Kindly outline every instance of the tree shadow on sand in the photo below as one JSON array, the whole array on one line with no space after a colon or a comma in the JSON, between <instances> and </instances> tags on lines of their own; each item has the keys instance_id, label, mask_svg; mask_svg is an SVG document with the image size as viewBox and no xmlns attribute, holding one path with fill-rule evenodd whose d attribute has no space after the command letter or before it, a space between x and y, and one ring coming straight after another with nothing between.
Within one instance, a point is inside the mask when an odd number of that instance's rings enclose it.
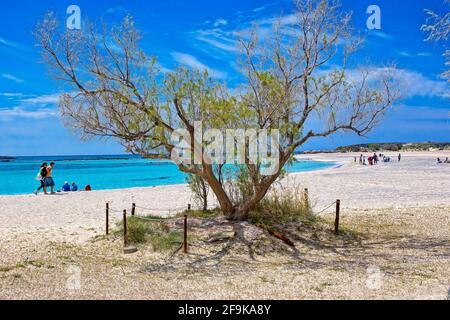
<instances>
[{"instance_id":1,"label":"tree shadow on sand","mask_svg":"<svg viewBox=\"0 0 450 320\"><path fill-rule=\"evenodd\" d=\"M267 231L247 222L230 222L221 218L209 218L207 219L190 219L189 232L200 233L199 239L189 245L189 254L185 255L180 253L166 260L146 265L142 270L147 272L166 271L176 272L181 269L193 272L199 271L206 272L210 270L215 272L231 270L239 272L243 272L255 264L262 263L268 255L282 257L284 261L289 261L289 267L295 269L316 269L320 268L335 269L349 269L366 268L374 263L382 265L406 260L419 262L424 261L428 258L448 259L450 255L450 240L434 238L421 238L413 236L383 237L373 237L344 231L337 236L329 225L317 225L291 224L278 226L280 231L294 243L294 247L289 246L282 241L271 236Z\"/></svg>"}]
</instances>

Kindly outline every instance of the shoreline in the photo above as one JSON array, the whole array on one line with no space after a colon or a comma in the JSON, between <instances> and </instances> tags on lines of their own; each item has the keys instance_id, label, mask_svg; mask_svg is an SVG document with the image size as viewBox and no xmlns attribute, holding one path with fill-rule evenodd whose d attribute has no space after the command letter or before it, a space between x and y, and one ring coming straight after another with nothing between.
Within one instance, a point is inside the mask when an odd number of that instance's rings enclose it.
<instances>
[{"instance_id":1,"label":"shoreline","mask_svg":"<svg viewBox=\"0 0 450 320\"><path fill-rule=\"evenodd\" d=\"M120 190L126 192L130 192L136 189L148 188L150 189L168 186L187 186L187 183L176 183L174 184L165 184L153 186L142 186L118 188L100 189L95 189L88 192L110 191L118 191ZM316 172L325 170L337 167L336 165L330 165L329 167L323 168L314 169L306 171L289 172L288 175L293 174L311 172ZM14 194L0 194L0 197L10 197L23 196L27 196L32 194L32 192L28 193ZM70 194L82 192L87 192L83 190L79 190L75 192L57 192L57 194ZM335 162L337 161L323 160L324 159L316 160L308 159L306 160L317 162ZM41 192L38 196L44 196ZM160 161L165 161L164 159Z\"/></svg>"}]
</instances>

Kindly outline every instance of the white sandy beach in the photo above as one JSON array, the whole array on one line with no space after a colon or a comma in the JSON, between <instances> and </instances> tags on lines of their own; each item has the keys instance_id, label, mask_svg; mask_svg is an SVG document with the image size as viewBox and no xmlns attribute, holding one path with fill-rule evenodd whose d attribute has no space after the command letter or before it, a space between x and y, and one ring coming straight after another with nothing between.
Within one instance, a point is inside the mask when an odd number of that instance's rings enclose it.
<instances>
[{"instance_id":1,"label":"white sandy beach","mask_svg":"<svg viewBox=\"0 0 450 320\"><path fill-rule=\"evenodd\" d=\"M450 152L404 153L401 163L396 161L396 153L389 154L395 161L374 166L361 166L353 163L354 154L329 154L303 155L298 158L339 161L338 167L312 172L291 174L281 183L285 186L298 185L308 188L316 213L338 198L342 200L342 223L348 228L364 234L362 246L334 242L326 236L322 246L315 248L299 242L300 260L282 262L279 258L266 257L248 261L243 258L246 268L241 265L234 267L242 271L227 276L227 267L199 272L181 271L188 277L180 282L180 273L174 271L142 272L142 262L157 261L162 258L145 249L132 256L123 256L120 239L112 241L92 242L93 237L104 234L105 203L109 202L113 211L112 219L118 221L123 209L131 210L131 204L155 209L144 214L168 215L192 202L189 189L184 185L73 193L62 195L46 196L42 195L0 196L0 282L3 291L0 298L132 298L211 299L324 298L443 298L450 283L450 164L436 165L436 157L450 156ZM75 293L63 289L68 264L82 265L87 281L83 290ZM384 271L384 290L367 290L367 268L372 265L378 266ZM334 209L330 208L321 215L331 221ZM171 268L181 261L175 260L169 264ZM175 259L194 259L181 257Z\"/></svg>"},{"instance_id":2,"label":"white sandy beach","mask_svg":"<svg viewBox=\"0 0 450 320\"><path fill-rule=\"evenodd\" d=\"M376 166L361 166L353 163L353 158L358 154L323 154L298 156L298 158L320 160L336 161L340 163L340 167L311 172L290 174L283 183L308 188L316 212L320 211L335 200L340 199L343 207L352 209L450 206L450 165L446 164L436 165L436 157L446 157L450 152L434 152L432 153L405 153L400 163L395 159L390 163L381 163ZM192 203L190 192L186 185L167 186L73 193L50 196L38 195L0 196L0 239L16 234L37 232L50 239L74 242L84 241L104 229L105 205L109 201L112 211L112 218L120 218L124 209L130 211L132 203L154 210L145 210L145 214L150 214L166 216L182 208L186 208L188 203ZM395 158L396 154L390 154Z\"/></svg>"}]
</instances>

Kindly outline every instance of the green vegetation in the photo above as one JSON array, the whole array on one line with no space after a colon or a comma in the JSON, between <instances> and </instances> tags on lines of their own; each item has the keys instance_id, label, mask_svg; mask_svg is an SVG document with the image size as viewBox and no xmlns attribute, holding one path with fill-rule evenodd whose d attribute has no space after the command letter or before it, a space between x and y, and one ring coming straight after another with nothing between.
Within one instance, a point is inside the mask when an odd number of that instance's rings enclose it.
<instances>
[{"instance_id":1,"label":"green vegetation","mask_svg":"<svg viewBox=\"0 0 450 320\"><path fill-rule=\"evenodd\" d=\"M178 213L175 217L184 217L185 214L189 217L196 218L206 218L217 217L224 214L223 213L220 209L215 208L217 209L207 210L187 210L183 212Z\"/></svg>"},{"instance_id":2,"label":"green vegetation","mask_svg":"<svg viewBox=\"0 0 450 320\"><path fill-rule=\"evenodd\" d=\"M278 190L273 191L262 200L258 207L249 213L249 222L250 222L256 225L261 225L273 231L276 231L280 225L285 225L294 222L299 222L307 225L311 225L319 220L318 218L313 215L309 202L309 201L303 191L297 188L294 191Z\"/></svg>"},{"instance_id":3,"label":"green vegetation","mask_svg":"<svg viewBox=\"0 0 450 320\"><path fill-rule=\"evenodd\" d=\"M40 268L45 266L44 262L36 260L28 260L22 263L18 263L14 265L6 266L0 266L0 272L2 272L6 273L13 270L22 269L28 267L26 266L31 266L35 267Z\"/></svg>"},{"instance_id":4,"label":"green vegetation","mask_svg":"<svg viewBox=\"0 0 450 320\"><path fill-rule=\"evenodd\" d=\"M127 242L133 244L146 244L148 243L152 245L153 250L158 251L166 251L174 248L182 242L183 234L181 230L171 230L164 220L160 218L151 216L141 217L143 218L133 217L127 218ZM115 232L118 235L123 235L123 221L118 223L118 227ZM150 220L152 219L159 219L157 220Z\"/></svg>"}]
</instances>

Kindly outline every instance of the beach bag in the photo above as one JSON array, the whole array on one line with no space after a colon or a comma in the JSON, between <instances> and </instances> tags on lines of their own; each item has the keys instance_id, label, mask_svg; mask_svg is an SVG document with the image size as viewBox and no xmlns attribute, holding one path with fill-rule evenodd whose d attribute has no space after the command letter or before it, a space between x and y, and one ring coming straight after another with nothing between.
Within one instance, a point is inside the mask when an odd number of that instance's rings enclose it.
<instances>
[{"instance_id":1,"label":"beach bag","mask_svg":"<svg viewBox=\"0 0 450 320\"><path fill-rule=\"evenodd\" d=\"M41 174L41 171L39 171L35 179L37 181L41 181L43 178Z\"/></svg>"}]
</instances>

